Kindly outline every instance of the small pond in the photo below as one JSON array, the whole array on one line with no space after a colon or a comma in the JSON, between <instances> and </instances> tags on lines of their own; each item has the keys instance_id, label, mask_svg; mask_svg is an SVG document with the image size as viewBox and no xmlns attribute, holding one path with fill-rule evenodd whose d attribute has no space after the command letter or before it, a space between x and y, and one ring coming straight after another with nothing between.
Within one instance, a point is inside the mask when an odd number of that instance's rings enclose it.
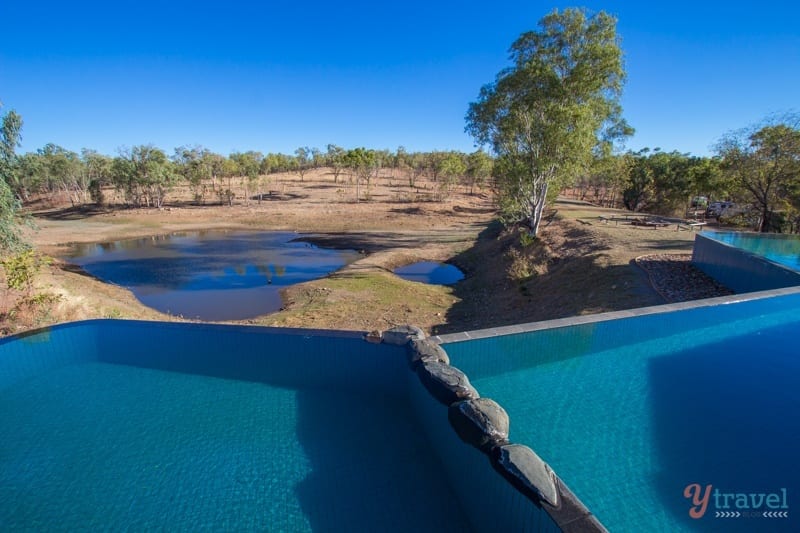
<instances>
[{"instance_id":1,"label":"small pond","mask_svg":"<svg viewBox=\"0 0 800 533\"><path fill-rule=\"evenodd\" d=\"M435 262L418 262L395 269L394 273L402 278L407 280L431 284L444 285L448 285L456 283L464 278L464 274L456 267L450 264Z\"/></svg>"},{"instance_id":2,"label":"small pond","mask_svg":"<svg viewBox=\"0 0 800 533\"><path fill-rule=\"evenodd\" d=\"M165 313L204 320L234 320L250 318L279 310L282 305L280 290L290 285L320 278L356 260L360 256L356 251L323 249L305 242L292 242L298 235L294 233L278 232L201 231L159 236L97 244L76 244L66 259L102 280L126 287L145 305Z\"/></svg>"}]
</instances>

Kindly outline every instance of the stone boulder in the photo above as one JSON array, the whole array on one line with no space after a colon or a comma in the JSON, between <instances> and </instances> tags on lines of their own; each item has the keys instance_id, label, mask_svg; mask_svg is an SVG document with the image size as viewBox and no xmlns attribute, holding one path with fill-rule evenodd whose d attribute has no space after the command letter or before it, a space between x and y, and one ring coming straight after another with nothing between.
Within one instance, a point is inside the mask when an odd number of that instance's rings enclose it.
<instances>
[{"instance_id":1,"label":"stone boulder","mask_svg":"<svg viewBox=\"0 0 800 533\"><path fill-rule=\"evenodd\" d=\"M389 344L402 346L407 344L411 339L421 339L425 337L424 331L418 327L409 325L405 325L401 326L397 326L383 332L382 337L383 342Z\"/></svg>"},{"instance_id":2,"label":"stone boulder","mask_svg":"<svg viewBox=\"0 0 800 533\"><path fill-rule=\"evenodd\" d=\"M459 402L451 405L448 412L448 419L459 437L468 444L486 452L497 446L508 443L509 427L509 417L505 410L494 401L488 398L478 398Z\"/></svg>"},{"instance_id":3,"label":"stone boulder","mask_svg":"<svg viewBox=\"0 0 800 533\"><path fill-rule=\"evenodd\" d=\"M538 506L544 502L553 507L559 507L559 493L555 474L545 462L532 450L526 446L515 444L508 444L494 448L491 459L494 468L518 490Z\"/></svg>"},{"instance_id":4,"label":"stone boulder","mask_svg":"<svg viewBox=\"0 0 800 533\"><path fill-rule=\"evenodd\" d=\"M425 361L432 362L440 362L449 365L450 361L448 356L444 349L430 339L412 339L408 345L409 355L409 364L414 371L420 363Z\"/></svg>"},{"instance_id":5,"label":"stone boulder","mask_svg":"<svg viewBox=\"0 0 800 533\"><path fill-rule=\"evenodd\" d=\"M458 369L446 364L436 361L425 361L419 365L416 372L423 386L440 402L447 406L459 401L478 398L479 394L470 383L466 375Z\"/></svg>"}]
</instances>

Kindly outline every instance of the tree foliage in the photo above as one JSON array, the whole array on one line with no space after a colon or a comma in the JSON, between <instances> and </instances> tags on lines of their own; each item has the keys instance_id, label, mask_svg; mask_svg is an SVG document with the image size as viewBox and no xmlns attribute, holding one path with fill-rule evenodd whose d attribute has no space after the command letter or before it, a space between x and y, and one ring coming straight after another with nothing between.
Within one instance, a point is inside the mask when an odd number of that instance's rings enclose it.
<instances>
[{"instance_id":1,"label":"tree foliage","mask_svg":"<svg viewBox=\"0 0 800 533\"><path fill-rule=\"evenodd\" d=\"M369 187L373 173L378 163L375 152L362 147L349 150L343 155L345 166L351 171L355 179L356 189L356 202L360 201L360 189L362 183Z\"/></svg>"},{"instance_id":2,"label":"tree foliage","mask_svg":"<svg viewBox=\"0 0 800 533\"><path fill-rule=\"evenodd\" d=\"M469 106L466 130L482 145L490 145L497 155L496 174L501 211L506 222L521 222L528 226L532 235L537 234L548 193L569 183L589 168L593 152L603 144L631 132L621 116L620 96L625 76L615 19L603 12L590 16L578 8L554 11L540 21L538 30L522 34L511 46L510 55L513 65L498 74L496 81L481 88L478 100Z\"/></svg>"},{"instance_id":3,"label":"tree foliage","mask_svg":"<svg viewBox=\"0 0 800 533\"><path fill-rule=\"evenodd\" d=\"M15 196L12 186L18 182L16 149L19 143L22 120L21 116L12 110L3 116L0 125L0 253L16 252L26 247L21 236L18 212L21 205L21 198Z\"/></svg>"},{"instance_id":4,"label":"tree foliage","mask_svg":"<svg viewBox=\"0 0 800 533\"><path fill-rule=\"evenodd\" d=\"M442 154L437 158L436 165L438 178L439 199L444 199L458 182L463 179L467 171L467 165L463 156L457 152L453 151Z\"/></svg>"},{"instance_id":5,"label":"tree foliage","mask_svg":"<svg viewBox=\"0 0 800 533\"><path fill-rule=\"evenodd\" d=\"M781 230L782 224L778 216L779 212L793 211L796 206L800 207L800 115L790 114L780 117L774 117L759 125L727 134L718 144L717 151L722 158L722 169L747 196L759 213L757 231Z\"/></svg>"},{"instance_id":6,"label":"tree foliage","mask_svg":"<svg viewBox=\"0 0 800 533\"><path fill-rule=\"evenodd\" d=\"M467 185L471 194L473 194L475 186L483 186L492 175L494 162L490 155L480 149L468 155L467 160L466 177Z\"/></svg>"},{"instance_id":7,"label":"tree foliage","mask_svg":"<svg viewBox=\"0 0 800 533\"><path fill-rule=\"evenodd\" d=\"M123 192L127 203L135 207L162 207L167 193L175 184L178 176L174 166L163 151L151 145L140 145L129 149L121 149L119 157L115 158L112 167L112 176L116 188Z\"/></svg>"}]
</instances>

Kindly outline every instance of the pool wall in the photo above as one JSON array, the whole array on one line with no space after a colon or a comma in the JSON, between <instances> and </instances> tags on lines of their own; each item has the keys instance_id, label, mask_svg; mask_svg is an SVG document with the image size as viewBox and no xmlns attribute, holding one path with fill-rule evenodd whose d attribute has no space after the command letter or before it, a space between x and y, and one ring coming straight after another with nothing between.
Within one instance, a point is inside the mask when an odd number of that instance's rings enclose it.
<instances>
[{"instance_id":1,"label":"pool wall","mask_svg":"<svg viewBox=\"0 0 800 533\"><path fill-rule=\"evenodd\" d=\"M408 401L432 453L442 467L465 517L475 530L562 531L547 510L548 503L542 502L538 488L530 483L528 472L515 472L515 462L499 461L495 453L509 441L494 434L479 450L474 441L470 444L452 428L453 406L477 398L464 375L462 382L453 384L448 376L461 373L442 360L439 346L426 339L418 328L402 327L371 337L355 332L99 319L59 325L0 340L0 390L59 367L93 361L245 381L262 382L275 387L360 390L380 403L387 395ZM551 509L561 513L561 524L570 524L569 531L600 531L604 530L536 456L533 464L546 474L549 489L558 493L558 504ZM445 368L445 379L431 378L432 367ZM481 424L472 429L472 438L485 438ZM531 463L521 462L523 470Z\"/></svg>"},{"instance_id":2,"label":"pool wall","mask_svg":"<svg viewBox=\"0 0 800 533\"><path fill-rule=\"evenodd\" d=\"M769 290L800 285L800 273L794 271L764 257L719 241L702 234L698 234L695 239L692 261L701 270L729 288L738 293Z\"/></svg>"}]
</instances>

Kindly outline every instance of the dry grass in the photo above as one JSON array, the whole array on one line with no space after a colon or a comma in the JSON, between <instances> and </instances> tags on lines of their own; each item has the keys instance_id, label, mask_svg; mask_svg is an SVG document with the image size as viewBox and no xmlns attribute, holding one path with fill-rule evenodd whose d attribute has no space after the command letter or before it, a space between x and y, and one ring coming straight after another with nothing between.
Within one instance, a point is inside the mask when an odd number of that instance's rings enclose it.
<instances>
[{"instance_id":1,"label":"dry grass","mask_svg":"<svg viewBox=\"0 0 800 533\"><path fill-rule=\"evenodd\" d=\"M362 259L330 277L290 287L285 291L283 311L244 322L301 327L371 330L406 323L416 324L431 332L455 331L643 306L664 302L631 260L647 253L685 253L691 249L693 234L666 229L657 230L600 224L597 216L613 211L570 203L556 204L557 212L534 245L522 248L517 234L503 231L492 219L492 200L487 191L473 196L457 190L446 202L413 202L431 192L436 185L423 181L421 188L410 190L401 176L387 176L372 184L371 201L354 203L350 188L332 182L332 176L323 171L307 174L303 184L293 175L279 176L270 187L280 187L280 195L260 203L200 207L178 202L161 209L72 211L68 209L51 209L37 213L38 231L30 236L39 250L56 257L64 254L68 242L99 242L173 232L212 228L286 230L314 233L310 239L321 244L366 251ZM62 261L56 261L40 280L41 287L61 296L45 323L99 317L177 320L141 305L127 289L101 282ZM433 286L405 281L389 273L393 267L421 260L449 260L464 270L469 277L454 287Z\"/></svg>"},{"instance_id":2,"label":"dry grass","mask_svg":"<svg viewBox=\"0 0 800 533\"><path fill-rule=\"evenodd\" d=\"M460 301L449 310L447 324L436 329L440 332L449 332L612 311L665 303L663 298L652 288L647 277L634 263L635 257L655 253L685 253L691 250L694 234L672 228L655 230L631 226L602 225L598 215L610 213L607 209L557 204L552 221L541 229L539 238L531 245L522 247L518 233L505 231L498 226L487 228L475 247L455 258L455 262L466 266L472 275L456 287L455 295Z\"/></svg>"}]
</instances>

